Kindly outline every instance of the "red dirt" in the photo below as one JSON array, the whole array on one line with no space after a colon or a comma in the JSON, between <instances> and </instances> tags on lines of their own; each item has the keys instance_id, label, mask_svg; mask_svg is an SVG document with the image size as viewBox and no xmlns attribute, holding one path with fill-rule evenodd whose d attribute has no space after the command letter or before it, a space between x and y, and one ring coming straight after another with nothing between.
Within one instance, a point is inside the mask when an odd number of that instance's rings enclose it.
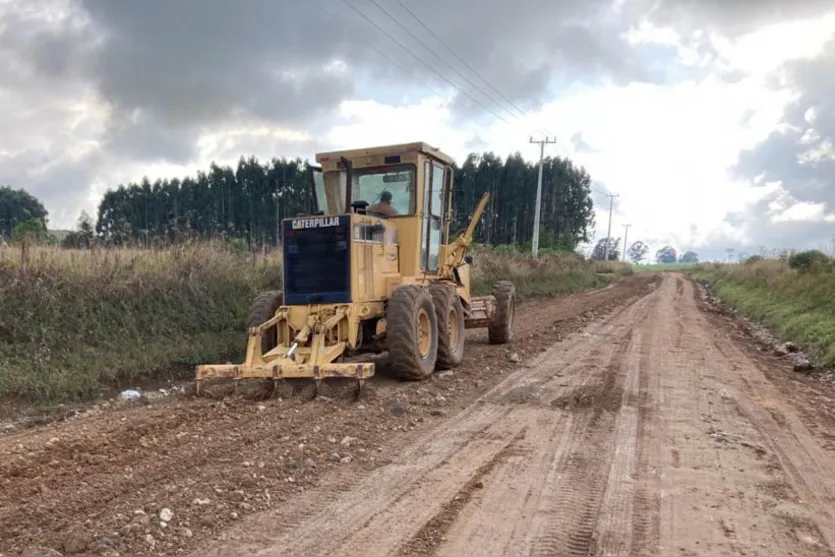
<instances>
[{"instance_id":1,"label":"red dirt","mask_svg":"<svg viewBox=\"0 0 835 557\"><path fill-rule=\"evenodd\" d=\"M29 546L45 546L70 554L109 555L416 556L503 555L775 555L830 556L835 545L835 450L832 388L822 380L792 372L790 363L760 349L734 315L710 304L693 283L676 274L638 274L599 291L520 306L515 341L508 346L489 346L482 330L471 333L464 366L416 384L376 377L364 402L350 402L347 387L334 386L331 398L308 401L299 395L266 401L171 399L145 406L117 409L0 438L0 550L14 554ZM159 518L162 508L174 513L166 524Z\"/></svg>"},{"instance_id":2,"label":"red dirt","mask_svg":"<svg viewBox=\"0 0 835 557\"><path fill-rule=\"evenodd\" d=\"M234 397L219 401L172 396L149 405L129 405L0 437L0 546L0 553L16 554L32 546L48 547L66 554L113 555L173 555L223 535L226 530L249 515L281 507L313 488L326 477L361 474L388 463L396 454L392 446L432 429L569 333L646 293L655 277L635 275L599 291L519 305L512 344L501 346L487 345L485 330L469 331L464 364L450 374L440 374L422 383L401 383L380 375L372 381L362 402L351 401L352 386L333 384L326 396L310 402L303 393L256 403ZM161 509L170 509L174 516L167 524L158 518ZM510 362L509 353L518 353L521 363Z\"/></svg>"}]
</instances>

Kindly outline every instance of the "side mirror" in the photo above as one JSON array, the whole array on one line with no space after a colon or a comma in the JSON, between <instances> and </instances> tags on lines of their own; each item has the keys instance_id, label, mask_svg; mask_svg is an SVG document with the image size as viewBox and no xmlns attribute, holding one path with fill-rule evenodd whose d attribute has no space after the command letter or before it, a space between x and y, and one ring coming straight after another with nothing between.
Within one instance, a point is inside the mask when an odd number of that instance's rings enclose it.
<instances>
[{"instance_id":1,"label":"side mirror","mask_svg":"<svg viewBox=\"0 0 835 557\"><path fill-rule=\"evenodd\" d=\"M473 262L473 257L471 254L467 254L464 259L465 263L469 265L471 265Z\"/></svg>"}]
</instances>

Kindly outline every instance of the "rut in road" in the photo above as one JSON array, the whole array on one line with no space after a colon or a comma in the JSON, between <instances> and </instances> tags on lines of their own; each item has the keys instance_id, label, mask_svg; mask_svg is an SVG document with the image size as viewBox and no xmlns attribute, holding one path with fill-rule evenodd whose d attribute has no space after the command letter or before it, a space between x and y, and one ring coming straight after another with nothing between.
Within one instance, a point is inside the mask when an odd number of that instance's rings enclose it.
<instances>
[{"instance_id":1,"label":"rut in road","mask_svg":"<svg viewBox=\"0 0 835 557\"><path fill-rule=\"evenodd\" d=\"M296 508L285 525L301 524L322 509L323 502L309 496L324 491L333 495L325 503L334 503L337 494L350 492L360 480L399 454L524 365L509 360L512 350L526 363L560 338L643 294L658 276L637 274L619 279L607 288L555 298L526 301L519 304L513 345L490 346L483 331L468 331L467 357L452 375L441 373L425 382L403 383L379 375L371 384L363 405L352 400L354 386L332 385L327 396L310 402L304 393L277 397L258 404L233 397L220 401L174 396L146 405L118 404L93 409L70 419L0 435L0 545L0 554L17 555L27 547L41 546L72 554L64 548L84 549L82 554L117 553L124 555L181 555L220 536L233 540L239 524L246 524L248 536L266 535L264 547L277 533L269 517L271 508ZM455 514L466 499L460 494L421 529L426 533ZM151 519L162 508L170 508L176 516L166 527ZM492 463L514 454L515 444L474 472L487 475ZM486 429L493 423L489 420L471 427ZM339 441L349 438L349 447Z\"/></svg>"},{"instance_id":2,"label":"rut in road","mask_svg":"<svg viewBox=\"0 0 835 557\"><path fill-rule=\"evenodd\" d=\"M830 555L835 533L835 472L821 428L808 428L809 412L797 415L791 390L780 391L730 337L727 330L700 311L693 283L668 274L656 290L550 348L460 413L410 445L394 461L357 480L342 474L343 486L311 490L284 507L254 517L231 534L232 540L208 545L198 555L245 553L262 556L301 555L367 556L550 555Z\"/></svg>"},{"instance_id":3,"label":"rut in road","mask_svg":"<svg viewBox=\"0 0 835 557\"><path fill-rule=\"evenodd\" d=\"M635 393L623 391L625 371L637 369L624 364L633 342L633 325L645 319L655 298L643 298L588 329L572 342L551 347L525 369L511 376L476 403L400 455L393 464L377 470L359 484L342 493L315 492L282 511L269 513L275 531L249 543L254 555L406 555L459 553L459 549L438 546L441 539L427 524L445 527L444 515L455 501L468 496L467 485L485 485L484 496L493 498L495 504L470 506L464 511L478 514L464 523L457 538L453 527L448 534L477 554L500 554L496 548L506 547L508 554L524 553L529 555L586 554L594 547L597 517L605 507L605 523L615 526L631 523L631 508L622 504L634 455L615 453L611 435L634 435L635 426L615 418L622 405L636 403ZM228 548L218 547L214 555L228 553ZM619 534L609 540L614 544L622 543ZM508 513L507 504L518 509L518 513ZM633 412L625 421L634 420Z\"/></svg>"}]
</instances>

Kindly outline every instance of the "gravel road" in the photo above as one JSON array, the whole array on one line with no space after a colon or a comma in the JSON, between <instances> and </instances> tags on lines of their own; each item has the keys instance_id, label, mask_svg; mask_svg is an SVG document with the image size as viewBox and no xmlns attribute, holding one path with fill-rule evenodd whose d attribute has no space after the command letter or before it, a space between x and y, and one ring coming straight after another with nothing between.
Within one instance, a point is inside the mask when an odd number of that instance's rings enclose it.
<instances>
[{"instance_id":1,"label":"gravel road","mask_svg":"<svg viewBox=\"0 0 835 557\"><path fill-rule=\"evenodd\" d=\"M516 340L509 346L489 346L482 331L469 332L465 365L425 382L404 384L378 376L362 403L351 402L347 386L333 385L329 396L309 402L301 392L261 402L173 397L152 404L107 408L78 418L0 437L0 552L12 555L41 546L68 555L422 556L579 555L831 555L835 537L835 422L832 390L827 383L791 372L791 366L759 348L731 315L711 306L702 289L678 274L636 274L598 291L523 304L518 310Z\"/></svg>"}]
</instances>

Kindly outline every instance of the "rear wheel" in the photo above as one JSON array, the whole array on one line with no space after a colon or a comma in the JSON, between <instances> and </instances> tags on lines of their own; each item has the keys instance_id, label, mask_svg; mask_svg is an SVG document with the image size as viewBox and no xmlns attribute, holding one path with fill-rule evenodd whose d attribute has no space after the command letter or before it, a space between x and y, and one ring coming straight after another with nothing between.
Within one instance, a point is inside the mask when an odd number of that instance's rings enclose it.
<instances>
[{"instance_id":1,"label":"rear wheel","mask_svg":"<svg viewBox=\"0 0 835 557\"><path fill-rule=\"evenodd\" d=\"M494 285L492 293L496 301L496 311L493 321L488 328L488 339L490 344L504 344L510 341L512 337L512 329L515 311L515 298L516 296L515 287L510 281L499 281Z\"/></svg>"},{"instance_id":2,"label":"rear wheel","mask_svg":"<svg viewBox=\"0 0 835 557\"><path fill-rule=\"evenodd\" d=\"M283 303L283 295L281 291L266 291L259 294L253 301L250 307L247 320L247 330L252 327L256 327L264 323L273 317ZM277 337L277 327L274 326L262 332L262 353L266 353L276 347L278 342Z\"/></svg>"},{"instance_id":3,"label":"rear wheel","mask_svg":"<svg viewBox=\"0 0 835 557\"><path fill-rule=\"evenodd\" d=\"M436 369L441 370L450 369L457 366L462 362L464 355L464 309L453 285L444 283L435 283L430 286L430 292L434 303L438 328L438 355L436 363Z\"/></svg>"},{"instance_id":4,"label":"rear wheel","mask_svg":"<svg viewBox=\"0 0 835 557\"><path fill-rule=\"evenodd\" d=\"M389 355L393 372L399 378L405 380L419 380L427 378L434 370L438 354L438 330L437 319L432 297L426 289L416 285L404 285L394 291L388 303L386 319L386 333Z\"/></svg>"}]
</instances>

